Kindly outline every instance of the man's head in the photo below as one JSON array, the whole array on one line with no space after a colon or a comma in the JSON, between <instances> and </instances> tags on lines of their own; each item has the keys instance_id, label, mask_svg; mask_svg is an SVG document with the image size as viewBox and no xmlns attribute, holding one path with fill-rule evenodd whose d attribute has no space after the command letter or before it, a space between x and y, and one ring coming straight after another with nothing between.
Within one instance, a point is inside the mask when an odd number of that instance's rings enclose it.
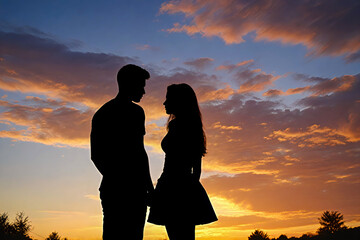
<instances>
[{"instance_id":1,"label":"man's head","mask_svg":"<svg viewBox=\"0 0 360 240\"><path fill-rule=\"evenodd\" d=\"M117 80L119 88L119 92L120 94L128 96L132 101L136 102L140 102L141 98L145 94L145 90L146 80L150 78L150 76L149 72L142 68L138 66L132 64L128 64L128 65L123 66L119 71L117 75Z\"/></svg>"}]
</instances>

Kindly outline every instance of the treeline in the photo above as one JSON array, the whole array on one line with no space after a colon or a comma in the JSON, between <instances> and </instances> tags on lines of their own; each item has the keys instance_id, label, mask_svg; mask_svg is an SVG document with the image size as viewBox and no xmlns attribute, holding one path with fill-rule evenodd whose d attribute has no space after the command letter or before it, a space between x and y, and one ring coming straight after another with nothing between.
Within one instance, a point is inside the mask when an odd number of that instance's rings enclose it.
<instances>
[{"instance_id":1,"label":"treeline","mask_svg":"<svg viewBox=\"0 0 360 240\"><path fill-rule=\"evenodd\" d=\"M14 221L10 223L7 213L2 213L0 216L0 240L35 240L30 237L29 234L31 232L32 228L28 217L26 215L26 218L23 212L19 213L18 213ZM57 232L53 232L44 240L69 240L66 238L61 238L59 234Z\"/></svg>"},{"instance_id":2,"label":"treeline","mask_svg":"<svg viewBox=\"0 0 360 240\"><path fill-rule=\"evenodd\" d=\"M255 230L248 238L248 240L360 240L360 227L350 228L345 225L343 219L343 215L337 211L325 211L320 218L318 218L320 226L316 234L309 233L305 234L298 238L294 237L289 238L283 234L276 238L270 238L267 233L266 233L261 230Z\"/></svg>"},{"instance_id":3,"label":"treeline","mask_svg":"<svg viewBox=\"0 0 360 240\"><path fill-rule=\"evenodd\" d=\"M342 214L336 211L325 211L320 218L318 218L320 226L316 234L308 233L297 238L293 237L288 238L284 233L277 238L270 238L267 233L266 233L261 230L255 230L248 238L248 240L360 240L360 227L350 228L345 226ZM22 212L17 214L16 219L12 222L9 221L8 214L4 213L0 214L0 240L34 240L29 235L32 229L29 219ZM63 238L56 232L51 232L48 237L41 237L47 240L68 240L67 238Z\"/></svg>"}]
</instances>

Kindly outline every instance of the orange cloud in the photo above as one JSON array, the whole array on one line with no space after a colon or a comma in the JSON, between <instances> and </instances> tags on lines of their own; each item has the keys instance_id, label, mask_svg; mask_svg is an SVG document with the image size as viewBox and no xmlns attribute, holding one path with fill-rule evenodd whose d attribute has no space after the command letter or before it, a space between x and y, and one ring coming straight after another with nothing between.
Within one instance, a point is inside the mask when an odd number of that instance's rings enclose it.
<instances>
[{"instance_id":1,"label":"orange cloud","mask_svg":"<svg viewBox=\"0 0 360 240\"><path fill-rule=\"evenodd\" d=\"M247 69L246 70L237 72L236 74L237 80L240 84L240 86L237 93L256 92L263 91L265 88L271 85L277 80L284 76L276 76L264 72L259 69L255 69L251 70Z\"/></svg>"},{"instance_id":2,"label":"orange cloud","mask_svg":"<svg viewBox=\"0 0 360 240\"><path fill-rule=\"evenodd\" d=\"M236 93L236 90L235 90L228 85L227 84L225 88L216 89L202 88L197 89L198 95L198 100L201 102L207 102L217 100L223 100L227 99L231 96Z\"/></svg>"},{"instance_id":3,"label":"orange cloud","mask_svg":"<svg viewBox=\"0 0 360 240\"><path fill-rule=\"evenodd\" d=\"M247 60L240 62L236 64L225 65L221 65L216 68L216 70L224 70L231 71L239 67L248 65L254 62L254 60L250 59L252 60Z\"/></svg>"},{"instance_id":4,"label":"orange cloud","mask_svg":"<svg viewBox=\"0 0 360 240\"><path fill-rule=\"evenodd\" d=\"M269 139L276 139L281 142L286 141L296 144L300 147L310 147L326 145L331 146L341 145L345 145L348 141L348 139L338 131L336 129L332 129L327 127L321 127L315 124L310 126L305 130L300 129L299 131L293 131L289 128L283 130L279 130L275 131L267 137L264 138Z\"/></svg>"},{"instance_id":5,"label":"orange cloud","mask_svg":"<svg viewBox=\"0 0 360 240\"><path fill-rule=\"evenodd\" d=\"M15 141L19 141L34 142L61 147L66 146L87 148L89 144L90 121L93 113L93 111L81 111L72 107L60 106L53 106L54 102L49 102L48 105L52 105L52 107L35 106L35 107L7 102L5 101L0 101L0 105L6 110L0 114L0 120L8 123L11 129L0 131L0 137L13 139ZM26 128L25 130L16 130L17 126L22 126Z\"/></svg>"},{"instance_id":6,"label":"orange cloud","mask_svg":"<svg viewBox=\"0 0 360 240\"><path fill-rule=\"evenodd\" d=\"M274 97L284 95L284 92L281 90L273 89L271 89L269 90L264 93L263 92L263 96L270 97Z\"/></svg>"},{"instance_id":7,"label":"orange cloud","mask_svg":"<svg viewBox=\"0 0 360 240\"><path fill-rule=\"evenodd\" d=\"M220 1L212 0L208 1L198 0L193 1L183 0L178 1L171 1L163 3L160 9L160 13L166 13L170 14L183 13L187 19L190 19L190 23L182 25L175 23L173 27L167 30L170 32L184 32L190 35L197 34L207 37L211 37L216 36L222 38L226 44L235 44L244 42L244 36L252 32L256 33L255 40L278 41L287 44L303 44L309 49L310 54L321 55L339 55L355 53L360 50L360 36L357 24L355 24L359 21L357 1L349 1L338 4L335 2L323 0L315 3L311 1L293 2L272 0L272 1L261 0L263 1L249 2L244 0L236 1Z\"/></svg>"},{"instance_id":8,"label":"orange cloud","mask_svg":"<svg viewBox=\"0 0 360 240\"><path fill-rule=\"evenodd\" d=\"M288 95L297 94L305 92L309 90L311 88L309 87L298 87L300 88L296 88L288 89L285 94Z\"/></svg>"},{"instance_id":9,"label":"orange cloud","mask_svg":"<svg viewBox=\"0 0 360 240\"><path fill-rule=\"evenodd\" d=\"M264 96L269 97L284 96L302 93L310 92L314 96L324 95L339 92L344 92L349 90L353 88L358 80L359 76L357 75L345 75L340 77L336 77L331 79L321 78L313 78L299 74L298 74L294 77L299 80L311 82L316 82L316 84L308 86L288 89L285 92L281 90L275 89L271 89L262 94Z\"/></svg>"},{"instance_id":10,"label":"orange cloud","mask_svg":"<svg viewBox=\"0 0 360 240\"><path fill-rule=\"evenodd\" d=\"M263 93L263 96L270 97L285 96L290 95L303 93L310 90L311 87L309 86L305 87L302 87L289 89L284 92L284 91L276 89L271 89Z\"/></svg>"},{"instance_id":11,"label":"orange cloud","mask_svg":"<svg viewBox=\"0 0 360 240\"><path fill-rule=\"evenodd\" d=\"M213 124L213 128L215 128L216 130L216 128L224 130L235 130L239 131L243 129L239 126L229 126L221 125L221 123L219 122L215 122L217 123Z\"/></svg>"}]
</instances>

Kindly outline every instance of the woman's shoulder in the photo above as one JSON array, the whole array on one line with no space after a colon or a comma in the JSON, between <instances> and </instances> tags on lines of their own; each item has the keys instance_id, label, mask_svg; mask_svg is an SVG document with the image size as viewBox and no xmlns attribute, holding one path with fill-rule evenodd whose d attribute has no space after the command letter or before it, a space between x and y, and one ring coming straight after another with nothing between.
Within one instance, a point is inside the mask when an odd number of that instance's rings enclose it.
<instances>
[{"instance_id":1,"label":"woman's shoulder","mask_svg":"<svg viewBox=\"0 0 360 240\"><path fill-rule=\"evenodd\" d=\"M187 124L183 121L181 120L174 118L176 119L171 120L168 125L170 131L171 130L182 131L186 130L187 126L186 128Z\"/></svg>"}]
</instances>

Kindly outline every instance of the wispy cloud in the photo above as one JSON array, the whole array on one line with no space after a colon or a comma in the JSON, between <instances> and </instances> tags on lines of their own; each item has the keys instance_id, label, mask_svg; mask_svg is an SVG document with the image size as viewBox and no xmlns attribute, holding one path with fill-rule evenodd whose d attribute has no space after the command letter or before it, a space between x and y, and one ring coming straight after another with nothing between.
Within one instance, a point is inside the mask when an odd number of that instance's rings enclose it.
<instances>
[{"instance_id":1,"label":"wispy cloud","mask_svg":"<svg viewBox=\"0 0 360 240\"><path fill-rule=\"evenodd\" d=\"M360 35L358 29L359 15L358 13L360 9L358 2L354 0L343 2L323 0L314 2L310 0L302 1L291 1L263 0L250 2L245 0L235 1L230 0L224 1L220 1L212 0L208 1L198 0L181 0L179 1L169 1L162 4L159 12L171 14L182 13L190 22L186 24L175 23L173 27L167 30L169 32L184 32L190 35L197 34L207 37L217 36L223 39L226 44L235 44L244 42L244 36L250 33L255 32L255 41L279 41L286 44L304 44L309 50L309 54L320 55L346 55L358 52L360 48ZM353 57L348 57L350 61L357 58L354 54Z\"/></svg>"},{"instance_id":2,"label":"wispy cloud","mask_svg":"<svg viewBox=\"0 0 360 240\"><path fill-rule=\"evenodd\" d=\"M244 66L249 65L255 62L254 61L252 58L251 60L247 60L240 62L236 64L221 65L216 68L216 70L223 70L232 71L237 68Z\"/></svg>"},{"instance_id":3,"label":"wispy cloud","mask_svg":"<svg viewBox=\"0 0 360 240\"><path fill-rule=\"evenodd\" d=\"M160 49L160 47L152 46L148 44L136 44L135 47L137 50L145 51L147 50L154 51L159 51Z\"/></svg>"},{"instance_id":4,"label":"wispy cloud","mask_svg":"<svg viewBox=\"0 0 360 240\"><path fill-rule=\"evenodd\" d=\"M40 212L53 215L66 215L64 216L73 215L81 215L85 214L84 212L72 211L67 211L51 210L44 210L40 211Z\"/></svg>"},{"instance_id":5,"label":"wispy cloud","mask_svg":"<svg viewBox=\"0 0 360 240\"><path fill-rule=\"evenodd\" d=\"M326 78L312 77L301 74L297 74L293 76L296 79L305 82L315 83L316 84L305 86L306 87L291 88L285 91L280 90L276 89L270 89L262 94L264 96L269 97L284 96L303 93L311 93L312 96L326 95L338 92L344 92L352 89L357 82L360 75L345 75L340 77L330 78Z\"/></svg>"},{"instance_id":6,"label":"wispy cloud","mask_svg":"<svg viewBox=\"0 0 360 240\"><path fill-rule=\"evenodd\" d=\"M100 201L100 196L98 195L88 194L84 196L86 198L91 200Z\"/></svg>"},{"instance_id":7,"label":"wispy cloud","mask_svg":"<svg viewBox=\"0 0 360 240\"><path fill-rule=\"evenodd\" d=\"M184 64L195 68L196 69L200 70L204 70L207 66L208 68L214 60L215 59L210 58L202 57L204 58L200 58L193 60L185 61Z\"/></svg>"}]
</instances>

